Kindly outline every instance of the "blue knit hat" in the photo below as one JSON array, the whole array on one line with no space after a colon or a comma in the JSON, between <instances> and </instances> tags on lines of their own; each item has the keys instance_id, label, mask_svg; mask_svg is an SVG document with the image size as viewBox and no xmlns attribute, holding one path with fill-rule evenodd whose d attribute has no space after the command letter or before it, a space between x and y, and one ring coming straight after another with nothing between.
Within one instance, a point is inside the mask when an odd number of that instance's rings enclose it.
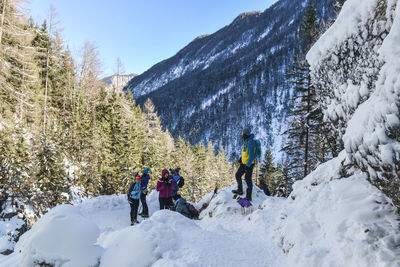
<instances>
[{"instance_id":1,"label":"blue knit hat","mask_svg":"<svg viewBox=\"0 0 400 267\"><path fill-rule=\"evenodd\" d=\"M142 170L142 173L147 175L149 171L149 168L145 168L147 169Z\"/></svg>"}]
</instances>

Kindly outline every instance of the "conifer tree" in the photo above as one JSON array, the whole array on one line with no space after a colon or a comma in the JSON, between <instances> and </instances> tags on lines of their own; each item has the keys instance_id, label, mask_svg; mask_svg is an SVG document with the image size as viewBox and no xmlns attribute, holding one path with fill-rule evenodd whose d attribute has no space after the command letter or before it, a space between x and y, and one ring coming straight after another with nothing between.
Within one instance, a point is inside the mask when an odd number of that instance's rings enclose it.
<instances>
[{"instance_id":1,"label":"conifer tree","mask_svg":"<svg viewBox=\"0 0 400 267\"><path fill-rule=\"evenodd\" d=\"M205 144L199 143L201 144L197 144L194 148L194 153L196 157L196 161L197 163L194 169L197 175L193 180L193 184L191 189L191 193L190 193L193 199L198 199L206 193L203 189L201 185L204 184L207 179L206 172L207 168L206 163L206 149L204 145Z\"/></svg>"},{"instance_id":2,"label":"conifer tree","mask_svg":"<svg viewBox=\"0 0 400 267\"><path fill-rule=\"evenodd\" d=\"M276 194L279 187L285 183L281 168L277 164L274 160L272 153L271 147L268 147L268 148L265 154L265 157L261 165L259 179L260 180L266 184L268 188L272 195Z\"/></svg>"},{"instance_id":3,"label":"conifer tree","mask_svg":"<svg viewBox=\"0 0 400 267\"><path fill-rule=\"evenodd\" d=\"M0 118L16 120L21 121L23 117L27 114L26 109L31 112L35 104L31 102L34 95L29 92L33 87L35 79L35 73L34 66L31 61L33 54L29 46L29 41L32 35L32 29L25 27L20 18L21 14L19 8L23 1L13 1L7 0L0 3L0 95Z\"/></svg>"},{"instance_id":4,"label":"conifer tree","mask_svg":"<svg viewBox=\"0 0 400 267\"><path fill-rule=\"evenodd\" d=\"M39 207L41 212L46 211L48 206L52 207L67 200L68 189L70 185L66 178L66 176L62 162L62 155L58 147L47 138L41 138L38 145L36 157L35 179L34 188L35 194L33 198L34 203Z\"/></svg>"},{"instance_id":5,"label":"conifer tree","mask_svg":"<svg viewBox=\"0 0 400 267\"><path fill-rule=\"evenodd\" d=\"M318 103L318 99L316 91L311 82L310 71L310 67L305 58L305 56L311 47L319 37L320 31L315 9L311 0L306 8L302 23L300 27L298 39L299 47L288 75L289 82L295 90L295 95L292 101L291 118L289 128L285 133L287 137L287 141L283 149L290 159L288 166L289 175L296 179L300 179L304 177L320 162L324 161L326 156L325 150L320 148L325 147L325 140L323 136L322 113Z\"/></svg>"},{"instance_id":6,"label":"conifer tree","mask_svg":"<svg viewBox=\"0 0 400 267\"><path fill-rule=\"evenodd\" d=\"M219 177L216 184L218 188L222 188L226 187L230 185L234 182L231 165L230 165L225 151L222 147L218 152L217 156L216 157L216 166Z\"/></svg>"}]
</instances>

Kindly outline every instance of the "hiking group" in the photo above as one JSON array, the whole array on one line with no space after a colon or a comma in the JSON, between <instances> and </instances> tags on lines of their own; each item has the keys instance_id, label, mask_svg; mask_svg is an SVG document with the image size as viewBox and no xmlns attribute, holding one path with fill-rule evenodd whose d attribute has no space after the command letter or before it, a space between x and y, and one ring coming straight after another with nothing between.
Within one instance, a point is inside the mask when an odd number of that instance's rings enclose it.
<instances>
[{"instance_id":1,"label":"hiking group","mask_svg":"<svg viewBox=\"0 0 400 267\"><path fill-rule=\"evenodd\" d=\"M174 210L189 218L194 219L198 218L199 213L194 206L186 201L178 192L184 185L184 179L180 174L180 168L174 169L163 169L161 173L161 177L157 182L156 189L159 193L159 200L160 210L165 209L169 209ZM240 134L243 140L241 152L240 165L238 170L235 174L238 186L237 189L232 191L236 195L243 195L242 177L244 173L247 186L246 195L244 199L247 201L252 201L252 190L253 186L252 179L252 174L256 159L261 156L261 146L259 141L254 139L254 136L251 132L250 127L245 127ZM137 216L140 201L142 205L142 211L139 215L145 218L149 218L149 213L148 206L146 202L146 198L148 191L148 184L150 179L149 168L142 170L142 176L134 172L135 181L131 184L127 194L131 209L130 215L131 219L131 225L138 223Z\"/></svg>"},{"instance_id":2,"label":"hiking group","mask_svg":"<svg viewBox=\"0 0 400 267\"><path fill-rule=\"evenodd\" d=\"M161 177L157 182L156 190L159 192L159 198L160 210L167 209L175 210L188 218L194 219L198 217L198 213L194 206L190 204L182 197L178 193L180 188L184 186L184 178L179 173L181 168L177 168L169 171L163 168ZM146 198L148 191L148 184L150 179L149 168L147 168L142 171L142 176L134 172L135 182L131 184L127 194L131 209L130 213L131 225L138 223L137 217L139 205L139 199L142 205L142 211L139 215L145 218L149 218L149 210L146 202Z\"/></svg>"}]
</instances>

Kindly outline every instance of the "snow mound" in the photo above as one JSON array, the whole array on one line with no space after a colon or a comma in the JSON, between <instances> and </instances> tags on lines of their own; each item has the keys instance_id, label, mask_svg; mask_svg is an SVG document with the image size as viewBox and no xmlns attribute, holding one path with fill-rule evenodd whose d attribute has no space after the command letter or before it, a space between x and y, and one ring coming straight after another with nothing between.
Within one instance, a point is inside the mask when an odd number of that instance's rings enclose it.
<instances>
[{"instance_id":1,"label":"snow mound","mask_svg":"<svg viewBox=\"0 0 400 267\"><path fill-rule=\"evenodd\" d=\"M396 209L385 195L369 183L365 174L358 173L346 178L338 179L342 161L346 163L346 153L342 152L339 157L322 165L303 180L295 183L294 190L281 209L281 222L277 224L277 239L285 254L283 266L319 266L400 266L400 238L399 223Z\"/></svg>"},{"instance_id":2,"label":"snow mound","mask_svg":"<svg viewBox=\"0 0 400 267\"><path fill-rule=\"evenodd\" d=\"M19 266L32 266L43 263L51 264L55 266L72 267L97 266L101 252L101 248L95 244L100 233L97 225L83 216L78 207L67 205L60 205L51 210L40 219L32 228L32 229L22 236L16 246L15 251L21 254L21 262Z\"/></svg>"}]
</instances>

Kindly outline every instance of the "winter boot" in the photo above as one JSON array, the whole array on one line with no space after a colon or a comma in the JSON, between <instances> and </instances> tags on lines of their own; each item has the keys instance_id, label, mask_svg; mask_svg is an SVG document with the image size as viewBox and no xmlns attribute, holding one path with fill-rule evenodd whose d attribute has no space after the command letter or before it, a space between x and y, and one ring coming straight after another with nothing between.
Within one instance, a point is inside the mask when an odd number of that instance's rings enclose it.
<instances>
[{"instance_id":1,"label":"winter boot","mask_svg":"<svg viewBox=\"0 0 400 267\"><path fill-rule=\"evenodd\" d=\"M148 218L150 216L147 214L146 214L143 213L139 215L144 218Z\"/></svg>"},{"instance_id":2,"label":"winter boot","mask_svg":"<svg viewBox=\"0 0 400 267\"><path fill-rule=\"evenodd\" d=\"M243 194L243 190L242 190L236 189L238 190L232 190L232 193L239 195L242 195Z\"/></svg>"},{"instance_id":3,"label":"winter boot","mask_svg":"<svg viewBox=\"0 0 400 267\"><path fill-rule=\"evenodd\" d=\"M246 196L245 199L251 202L252 201L252 197L250 196Z\"/></svg>"}]
</instances>

